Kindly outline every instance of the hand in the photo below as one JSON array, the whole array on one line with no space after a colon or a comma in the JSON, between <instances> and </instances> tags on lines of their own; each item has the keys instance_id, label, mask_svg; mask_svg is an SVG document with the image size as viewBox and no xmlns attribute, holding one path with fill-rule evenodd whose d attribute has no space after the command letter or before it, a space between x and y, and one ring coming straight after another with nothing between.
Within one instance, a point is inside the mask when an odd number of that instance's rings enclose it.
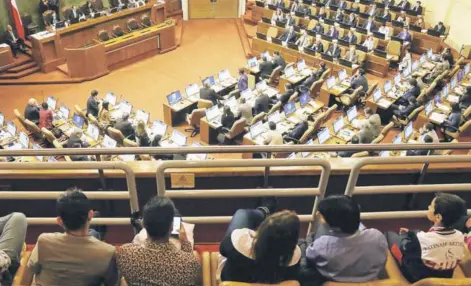
<instances>
[{"instance_id":1,"label":"hand","mask_svg":"<svg viewBox=\"0 0 471 286\"><path fill-rule=\"evenodd\" d=\"M188 242L188 240L185 229L183 225L183 223L180 224L179 236L180 242L185 243L183 242Z\"/></svg>"},{"instance_id":2,"label":"hand","mask_svg":"<svg viewBox=\"0 0 471 286\"><path fill-rule=\"evenodd\" d=\"M405 234L410 231L409 230L408 228L400 228L399 233L400 234Z\"/></svg>"},{"instance_id":3,"label":"hand","mask_svg":"<svg viewBox=\"0 0 471 286\"><path fill-rule=\"evenodd\" d=\"M467 228L471 228L471 218L470 218L466 221L465 225Z\"/></svg>"}]
</instances>

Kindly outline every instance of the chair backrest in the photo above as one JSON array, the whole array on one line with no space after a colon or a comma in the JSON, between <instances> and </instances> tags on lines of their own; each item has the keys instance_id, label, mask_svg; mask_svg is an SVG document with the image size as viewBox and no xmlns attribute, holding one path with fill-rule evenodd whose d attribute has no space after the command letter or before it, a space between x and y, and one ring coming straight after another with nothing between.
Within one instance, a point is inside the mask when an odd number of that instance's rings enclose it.
<instances>
[{"instance_id":1,"label":"chair backrest","mask_svg":"<svg viewBox=\"0 0 471 286\"><path fill-rule=\"evenodd\" d=\"M361 151L363 152L359 152L352 154L352 156L350 157L355 158L363 157L367 157L369 156L369 152L367 151Z\"/></svg>"},{"instance_id":2,"label":"chair backrest","mask_svg":"<svg viewBox=\"0 0 471 286\"><path fill-rule=\"evenodd\" d=\"M225 135L230 139L232 139L241 134L245 131L245 127L247 124L245 118L240 118L235 122L231 128L231 130Z\"/></svg>"},{"instance_id":3,"label":"chair backrest","mask_svg":"<svg viewBox=\"0 0 471 286\"><path fill-rule=\"evenodd\" d=\"M198 101L197 108L200 109L204 109L212 107L213 105L212 101L203 99L199 99Z\"/></svg>"},{"instance_id":4,"label":"chair backrest","mask_svg":"<svg viewBox=\"0 0 471 286\"><path fill-rule=\"evenodd\" d=\"M49 143L53 144L53 143L56 139L56 138L51 131L47 129L44 127L40 129L42 130L41 131L44 137Z\"/></svg>"},{"instance_id":5,"label":"chair backrest","mask_svg":"<svg viewBox=\"0 0 471 286\"><path fill-rule=\"evenodd\" d=\"M394 127L394 122L390 122L381 130L380 134L386 136L389 131Z\"/></svg>"},{"instance_id":6,"label":"chair backrest","mask_svg":"<svg viewBox=\"0 0 471 286\"><path fill-rule=\"evenodd\" d=\"M267 115L269 115L277 111L277 110L280 111L281 109L281 102L279 101L274 105L273 105L271 109L268 111Z\"/></svg>"},{"instance_id":7,"label":"chair backrest","mask_svg":"<svg viewBox=\"0 0 471 286\"><path fill-rule=\"evenodd\" d=\"M435 152L438 152L438 154L446 156L449 155L451 155L453 151L454 150L448 149L444 150L439 150ZM458 143L460 142L456 139L454 139L449 143Z\"/></svg>"},{"instance_id":8,"label":"chair backrest","mask_svg":"<svg viewBox=\"0 0 471 286\"><path fill-rule=\"evenodd\" d=\"M90 124L91 123L98 127L99 129L101 126L97 118L91 114L88 114L88 119Z\"/></svg>"},{"instance_id":9,"label":"chair backrest","mask_svg":"<svg viewBox=\"0 0 471 286\"><path fill-rule=\"evenodd\" d=\"M321 75L320 79L322 80L326 80L327 76L330 74L331 70L329 67L328 69L324 71L325 72Z\"/></svg>"},{"instance_id":10,"label":"chair backrest","mask_svg":"<svg viewBox=\"0 0 471 286\"><path fill-rule=\"evenodd\" d=\"M123 142L125 138L121 131L112 127L109 127L107 130L110 137L115 140L118 144L122 145L125 143Z\"/></svg>"},{"instance_id":11,"label":"chair backrest","mask_svg":"<svg viewBox=\"0 0 471 286\"><path fill-rule=\"evenodd\" d=\"M386 49L387 53L394 56L400 56L401 54L401 43L398 41L389 41L389 42Z\"/></svg>"},{"instance_id":12,"label":"chair backrest","mask_svg":"<svg viewBox=\"0 0 471 286\"><path fill-rule=\"evenodd\" d=\"M139 26L137 21L135 20L137 19L132 18L127 21L128 30L129 29L131 31L139 29Z\"/></svg>"},{"instance_id":13,"label":"chair backrest","mask_svg":"<svg viewBox=\"0 0 471 286\"><path fill-rule=\"evenodd\" d=\"M237 88L235 89L228 94L227 98L229 98L240 92ZM249 87L250 89L250 86Z\"/></svg>"},{"instance_id":14,"label":"chair backrest","mask_svg":"<svg viewBox=\"0 0 471 286\"><path fill-rule=\"evenodd\" d=\"M371 96L375 89L377 88L378 82L374 82L374 83L370 85L367 92L366 91L366 96L367 98Z\"/></svg>"},{"instance_id":15,"label":"chair backrest","mask_svg":"<svg viewBox=\"0 0 471 286\"><path fill-rule=\"evenodd\" d=\"M278 29L275 27L269 27L267 31L267 37L276 38L278 35Z\"/></svg>"},{"instance_id":16,"label":"chair backrest","mask_svg":"<svg viewBox=\"0 0 471 286\"><path fill-rule=\"evenodd\" d=\"M459 128L459 132L462 133L466 131L471 125L471 120L466 121L463 125L462 124Z\"/></svg>"},{"instance_id":17,"label":"chair backrest","mask_svg":"<svg viewBox=\"0 0 471 286\"><path fill-rule=\"evenodd\" d=\"M311 85L310 90L310 97L312 98L316 98L319 93L324 82L324 80L323 79L319 79Z\"/></svg>"},{"instance_id":18,"label":"chair backrest","mask_svg":"<svg viewBox=\"0 0 471 286\"><path fill-rule=\"evenodd\" d=\"M281 74L281 66L277 66L272 72L268 80L268 84L270 84L272 85L277 81Z\"/></svg>"},{"instance_id":19,"label":"chair backrest","mask_svg":"<svg viewBox=\"0 0 471 286\"><path fill-rule=\"evenodd\" d=\"M321 126L321 125L323 122L326 116L326 113L321 113L320 115L315 118L313 125L314 132L316 132Z\"/></svg>"},{"instance_id":20,"label":"chair backrest","mask_svg":"<svg viewBox=\"0 0 471 286\"><path fill-rule=\"evenodd\" d=\"M338 105L336 104L332 105L334 106L329 107L325 113L325 115L323 119L323 121L324 123L330 120L334 112L338 107Z\"/></svg>"},{"instance_id":21,"label":"chair backrest","mask_svg":"<svg viewBox=\"0 0 471 286\"><path fill-rule=\"evenodd\" d=\"M423 88L421 92L417 98L417 101L421 102L424 101L425 97L427 94L427 89Z\"/></svg>"},{"instance_id":22,"label":"chair backrest","mask_svg":"<svg viewBox=\"0 0 471 286\"><path fill-rule=\"evenodd\" d=\"M307 26L307 30L311 30L316 26L317 22L317 21L313 19L311 20L310 20ZM311 11L316 8L312 7L311 10ZM314 15L316 14L311 14Z\"/></svg>"},{"instance_id":23,"label":"chair backrest","mask_svg":"<svg viewBox=\"0 0 471 286\"><path fill-rule=\"evenodd\" d=\"M86 112L85 114L84 110L81 109L80 106L76 105L74 105L75 112L80 116L86 121L87 121Z\"/></svg>"},{"instance_id":24,"label":"chair backrest","mask_svg":"<svg viewBox=\"0 0 471 286\"><path fill-rule=\"evenodd\" d=\"M261 120L263 120L266 115L266 113L264 112L262 112L253 117L252 122L251 120L250 125L252 125L256 123Z\"/></svg>"},{"instance_id":25,"label":"chair backrest","mask_svg":"<svg viewBox=\"0 0 471 286\"><path fill-rule=\"evenodd\" d=\"M25 123L25 117L17 110L19 109L14 109L13 113L20 123L24 128L25 129L27 130L27 127Z\"/></svg>"},{"instance_id":26,"label":"chair backrest","mask_svg":"<svg viewBox=\"0 0 471 286\"><path fill-rule=\"evenodd\" d=\"M148 14L145 14L141 16L141 24L144 26L148 27L152 26L152 23Z\"/></svg>"},{"instance_id":27,"label":"chair backrest","mask_svg":"<svg viewBox=\"0 0 471 286\"><path fill-rule=\"evenodd\" d=\"M250 74L247 75L248 79L248 88L252 89L254 88L256 83L256 79L254 75Z\"/></svg>"},{"instance_id":28,"label":"chair backrest","mask_svg":"<svg viewBox=\"0 0 471 286\"><path fill-rule=\"evenodd\" d=\"M409 121L411 121L423 110L424 110L425 107L424 106L420 106L418 107L411 112L408 117Z\"/></svg>"},{"instance_id":29,"label":"chair backrest","mask_svg":"<svg viewBox=\"0 0 471 286\"><path fill-rule=\"evenodd\" d=\"M201 109L197 109L193 110L189 118L190 124L190 125L195 126L199 126L200 124L201 118L205 117L205 110L207 109L202 108Z\"/></svg>"},{"instance_id":30,"label":"chair backrest","mask_svg":"<svg viewBox=\"0 0 471 286\"><path fill-rule=\"evenodd\" d=\"M24 122L26 126L26 130L33 134L33 135L38 137L42 137L42 133L41 130L36 124L31 121L27 119L26 118Z\"/></svg>"},{"instance_id":31,"label":"chair backrest","mask_svg":"<svg viewBox=\"0 0 471 286\"><path fill-rule=\"evenodd\" d=\"M384 141L385 136L383 134L379 134L379 136L378 136L370 143L374 144L378 144L382 142L383 139Z\"/></svg>"},{"instance_id":32,"label":"chair backrest","mask_svg":"<svg viewBox=\"0 0 471 286\"><path fill-rule=\"evenodd\" d=\"M359 87L355 89L353 93L349 95L350 100L350 104L348 105L355 105L358 100L360 96L362 91L362 87L360 85Z\"/></svg>"},{"instance_id":33,"label":"chair backrest","mask_svg":"<svg viewBox=\"0 0 471 286\"><path fill-rule=\"evenodd\" d=\"M126 147L139 147L138 143L134 141L128 139L124 139L123 142L123 146Z\"/></svg>"},{"instance_id":34,"label":"chair backrest","mask_svg":"<svg viewBox=\"0 0 471 286\"><path fill-rule=\"evenodd\" d=\"M109 41L110 37L107 31L105 30L100 30L98 33L98 37L101 42Z\"/></svg>"},{"instance_id":35,"label":"chair backrest","mask_svg":"<svg viewBox=\"0 0 471 286\"><path fill-rule=\"evenodd\" d=\"M314 125L310 126L308 128L304 133L299 140L299 144L305 144L316 130Z\"/></svg>"},{"instance_id":36,"label":"chair backrest","mask_svg":"<svg viewBox=\"0 0 471 286\"><path fill-rule=\"evenodd\" d=\"M364 51L357 50L358 60L359 63L361 63L365 61L366 59L367 53L363 52Z\"/></svg>"}]
</instances>

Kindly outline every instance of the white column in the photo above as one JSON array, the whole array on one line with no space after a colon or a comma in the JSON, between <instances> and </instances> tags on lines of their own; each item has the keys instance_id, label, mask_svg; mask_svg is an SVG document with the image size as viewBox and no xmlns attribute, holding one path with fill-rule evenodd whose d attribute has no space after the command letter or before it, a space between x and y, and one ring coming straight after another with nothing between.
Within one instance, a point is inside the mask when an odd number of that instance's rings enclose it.
<instances>
[{"instance_id":1,"label":"white column","mask_svg":"<svg viewBox=\"0 0 471 286\"><path fill-rule=\"evenodd\" d=\"M246 0L239 0L239 3L238 8L239 6L238 13L238 17L241 17L245 15L246 4Z\"/></svg>"},{"instance_id":2,"label":"white column","mask_svg":"<svg viewBox=\"0 0 471 286\"><path fill-rule=\"evenodd\" d=\"M185 21L189 20L188 5L188 0L181 0L182 2L183 18L184 22Z\"/></svg>"}]
</instances>

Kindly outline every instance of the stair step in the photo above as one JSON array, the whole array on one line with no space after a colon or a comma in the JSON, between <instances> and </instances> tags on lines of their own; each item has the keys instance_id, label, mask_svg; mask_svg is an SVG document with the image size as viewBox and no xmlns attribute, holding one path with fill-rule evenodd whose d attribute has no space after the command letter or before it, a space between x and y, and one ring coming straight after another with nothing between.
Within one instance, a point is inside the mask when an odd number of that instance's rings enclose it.
<instances>
[{"instance_id":1,"label":"stair step","mask_svg":"<svg viewBox=\"0 0 471 286\"><path fill-rule=\"evenodd\" d=\"M29 69L33 67L36 67L37 65L34 61L30 60L18 66L11 68L6 71L6 73L18 73L25 70Z\"/></svg>"},{"instance_id":2,"label":"stair step","mask_svg":"<svg viewBox=\"0 0 471 286\"><path fill-rule=\"evenodd\" d=\"M8 73L0 74L0 80L5 79L18 79L32 74L39 71L41 69L37 66L35 66L30 68L14 74Z\"/></svg>"}]
</instances>

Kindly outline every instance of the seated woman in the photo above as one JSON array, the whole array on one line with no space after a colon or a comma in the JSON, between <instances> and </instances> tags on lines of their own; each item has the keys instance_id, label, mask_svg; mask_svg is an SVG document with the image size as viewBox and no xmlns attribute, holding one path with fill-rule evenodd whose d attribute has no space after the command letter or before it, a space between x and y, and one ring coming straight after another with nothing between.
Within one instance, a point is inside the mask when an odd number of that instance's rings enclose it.
<instances>
[{"instance_id":1,"label":"seated woman","mask_svg":"<svg viewBox=\"0 0 471 286\"><path fill-rule=\"evenodd\" d=\"M156 134L150 144L151 147L161 147L161 141L162 137L160 134ZM156 160L173 160L173 155L161 154L155 154L151 156Z\"/></svg>"},{"instance_id":2,"label":"seated woman","mask_svg":"<svg viewBox=\"0 0 471 286\"><path fill-rule=\"evenodd\" d=\"M107 127L111 125L111 121L109 109L109 102L105 100L101 105L99 111L98 115L98 119L104 129L106 130Z\"/></svg>"},{"instance_id":3,"label":"seated woman","mask_svg":"<svg viewBox=\"0 0 471 286\"><path fill-rule=\"evenodd\" d=\"M136 140L140 147L146 147L150 146L150 139L146 130L146 125L144 121L143 120L139 120L137 125L136 132Z\"/></svg>"},{"instance_id":4,"label":"seated woman","mask_svg":"<svg viewBox=\"0 0 471 286\"><path fill-rule=\"evenodd\" d=\"M300 221L296 214L287 210L272 214L274 207L266 205L254 209L242 209L237 211L232 218L225 236L220 246L220 253L223 257L223 261L219 264L218 271L221 275L221 281L235 281L253 283L257 282L272 284L287 280L296 280L297 276L301 254L300 248L296 245L299 237Z\"/></svg>"},{"instance_id":5,"label":"seated woman","mask_svg":"<svg viewBox=\"0 0 471 286\"><path fill-rule=\"evenodd\" d=\"M444 130L445 130L449 132L457 132L460 126L461 122L461 118L462 116L460 107L458 103L453 103L451 107L451 112L448 118L442 123Z\"/></svg>"}]
</instances>

